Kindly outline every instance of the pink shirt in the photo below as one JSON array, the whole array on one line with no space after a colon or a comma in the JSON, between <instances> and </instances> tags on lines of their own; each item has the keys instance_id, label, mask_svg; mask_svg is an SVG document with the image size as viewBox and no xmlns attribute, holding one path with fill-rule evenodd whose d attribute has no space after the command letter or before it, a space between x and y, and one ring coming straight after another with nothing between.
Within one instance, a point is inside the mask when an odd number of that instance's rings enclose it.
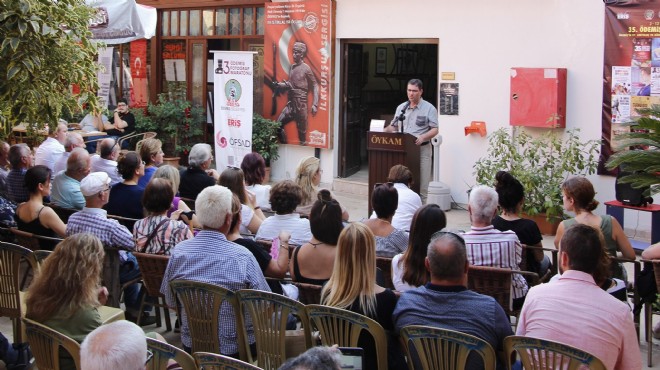
<instances>
[{"instance_id":1,"label":"pink shirt","mask_svg":"<svg viewBox=\"0 0 660 370\"><path fill-rule=\"evenodd\" d=\"M616 299L596 285L591 275L577 270L569 270L564 272L557 282L537 286L530 289L520 315L516 334L559 342L579 348L599 358L609 370L634 370L641 369L641 356L631 310L626 304Z\"/></svg>"}]
</instances>

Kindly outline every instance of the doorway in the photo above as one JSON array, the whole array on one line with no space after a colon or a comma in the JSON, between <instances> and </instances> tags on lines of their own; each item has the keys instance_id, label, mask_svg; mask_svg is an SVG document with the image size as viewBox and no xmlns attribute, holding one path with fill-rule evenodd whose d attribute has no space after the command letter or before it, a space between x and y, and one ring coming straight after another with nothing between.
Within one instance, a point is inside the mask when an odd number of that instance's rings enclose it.
<instances>
[{"instance_id":1,"label":"doorway","mask_svg":"<svg viewBox=\"0 0 660 370\"><path fill-rule=\"evenodd\" d=\"M340 178L347 178L360 173L357 177L366 178L363 173L368 167L366 136L372 118L389 121L393 118L395 108L407 99L406 91L407 81L413 78L421 79L424 85L423 98L438 107L438 39L360 39L358 40L342 40L340 44L342 65L341 70L341 93L339 123L339 163L338 174Z\"/></svg>"}]
</instances>

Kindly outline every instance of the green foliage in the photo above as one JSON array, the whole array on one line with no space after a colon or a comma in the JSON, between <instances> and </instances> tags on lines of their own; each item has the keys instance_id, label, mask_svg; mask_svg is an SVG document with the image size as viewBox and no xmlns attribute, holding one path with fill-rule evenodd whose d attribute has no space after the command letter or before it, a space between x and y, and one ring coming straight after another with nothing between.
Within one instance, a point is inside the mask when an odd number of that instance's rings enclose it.
<instances>
[{"instance_id":1,"label":"green foliage","mask_svg":"<svg viewBox=\"0 0 660 370\"><path fill-rule=\"evenodd\" d=\"M477 183L490 186L494 186L496 173L501 170L508 171L521 182L525 190L525 203L523 207L523 212L529 215L536 215L540 213L545 213L548 220L563 217L563 208L561 184L569 175L586 175L595 173L597 166L597 161L599 142L595 140L584 142L580 141L578 129L567 131L564 140L557 132L550 131L538 137L533 137L523 130L516 137L506 129L502 128L489 135L489 143L488 154L477 161L473 167Z\"/></svg>"},{"instance_id":2,"label":"green foliage","mask_svg":"<svg viewBox=\"0 0 660 370\"><path fill-rule=\"evenodd\" d=\"M170 98L168 94L160 94L158 97L158 104L149 103L146 115L143 109L131 109L136 119L136 126L137 130L142 132L151 131L158 133L158 137L163 143L164 150L166 154L176 156L183 154L187 154L193 145L200 141L206 119L204 111L201 107L193 107L190 102L177 96Z\"/></svg>"},{"instance_id":3,"label":"green foliage","mask_svg":"<svg viewBox=\"0 0 660 370\"><path fill-rule=\"evenodd\" d=\"M280 127L280 123L272 120L267 119L255 113L253 116L252 139L252 150L263 156L267 166L270 166L271 161L279 159L278 151L279 147L277 133Z\"/></svg>"},{"instance_id":4,"label":"green foliage","mask_svg":"<svg viewBox=\"0 0 660 370\"><path fill-rule=\"evenodd\" d=\"M91 109L97 110L99 104L96 95L98 88L96 55L98 46L90 41L91 35L88 29L88 22L95 10L85 5L85 0L66 0L48 1L26 0L3 0L0 5L0 122L5 127L27 122L36 126L30 129L39 129L49 125L54 128L64 107L71 111L79 111L83 103L88 103ZM82 94L75 96L70 93L71 84L77 84Z\"/></svg>"},{"instance_id":5,"label":"green foliage","mask_svg":"<svg viewBox=\"0 0 660 370\"><path fill-rule=\"evenodd\" d=\"M624 183L630 183L632 187L637 188L651 187L651 185L660 184L660 121L655 117L660 117L660 105L654 105L649 109L638 110L643 116L635 121L627 123L631 127L633 131L619 136L620 140L617 148L617 152L611 156L605 166L611 170L621 165L625 165L626 172L633 172L633 174L622 177L618 180ZM645 191L645 195L650 195L650 188Z\"/></svg>"}]
</instances>

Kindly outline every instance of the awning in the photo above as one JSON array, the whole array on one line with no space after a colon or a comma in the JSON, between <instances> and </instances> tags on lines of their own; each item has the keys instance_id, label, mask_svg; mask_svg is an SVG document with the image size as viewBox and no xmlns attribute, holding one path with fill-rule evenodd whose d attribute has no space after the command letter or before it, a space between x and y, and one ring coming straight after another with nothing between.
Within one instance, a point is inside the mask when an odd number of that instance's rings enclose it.
<instances>
[{"instance_id":1,"label":"awning","mask_svg":"<svg viewBox=\"0 0 660 370\"><path fill-rule=\"evenodd\" d=\"M119 44L128 42L139 39L149 39L155 35L157 19L157 11L155 8L139 4L134 0L86 0L87 5L97 9L96 17L90 20L90 30L93 34L92 39L105 42L107 44Z\"/></svg>"}]
</instances>

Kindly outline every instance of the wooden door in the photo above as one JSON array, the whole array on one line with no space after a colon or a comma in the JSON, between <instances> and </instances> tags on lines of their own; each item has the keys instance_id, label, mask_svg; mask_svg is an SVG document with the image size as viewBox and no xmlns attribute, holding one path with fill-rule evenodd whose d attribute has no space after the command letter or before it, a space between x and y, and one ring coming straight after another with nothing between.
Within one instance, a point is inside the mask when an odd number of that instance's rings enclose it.
<instances>
[{"instance_id":1,"label":"wooden door","mask_svg":"<svg viewBox=\"0 0 660 370\"><path fill-rule=\"evenodd\" d=\"M340 126L340 137L339 146L341 162L340 160L339 176L344 178L352 175L359 171L361 164L361 143L365 133L363 127L364 114L362 108L362 100L363 68L362 64L363 48L361 44L345 44L343 48L342 83L342 112Z\"/></svg>"}]
</instances>

